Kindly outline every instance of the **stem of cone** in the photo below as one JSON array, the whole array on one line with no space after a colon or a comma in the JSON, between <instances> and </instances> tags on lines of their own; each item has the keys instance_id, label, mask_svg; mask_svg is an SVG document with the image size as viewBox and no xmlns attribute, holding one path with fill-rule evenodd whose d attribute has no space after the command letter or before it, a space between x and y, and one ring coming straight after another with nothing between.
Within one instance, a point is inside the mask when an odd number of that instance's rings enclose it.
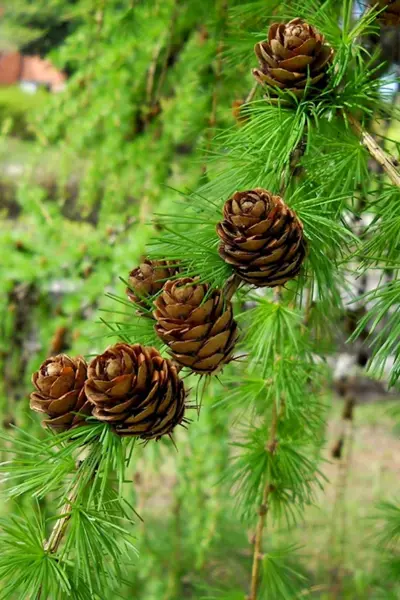
<instances>
[{"instance_id":1,"label":"stem of cone","mask_svg":"<svg viewBox=\"0 0 400 600\"><path fill-rule=\"evenodd\" d=\"M224 291L224 295L226 300L231 300L231 299L241 283L241 279L240 278L237 274L233 274L227 281L225 285Z\"/></svg>"},{"instance_id":2,"label":"stem of cone","mask_svg":"<svg viewBox=\"0 0 400 600\"><path fill-rule=\"evenodd\" d=\"M348 114L347 117L353 129L358 135L362 144L363 144L370 154L382 167L393 184L400 187L400 174L397 169L392 158L379 146L373 136L363 129L362 125L359 122L354 116Z\"/></svg>"},{"instance_id":3,"label":"stem of cone","mask_svg":"<svg viewBox=\"0 0 400 600\"><path fill-rule=\"evenodd\" d=\"M245 100L244 104L246 104L250 102L254 99L258 86L258 82L255 82L255 83L248 94Z\"/></svg>"}]
</instances>

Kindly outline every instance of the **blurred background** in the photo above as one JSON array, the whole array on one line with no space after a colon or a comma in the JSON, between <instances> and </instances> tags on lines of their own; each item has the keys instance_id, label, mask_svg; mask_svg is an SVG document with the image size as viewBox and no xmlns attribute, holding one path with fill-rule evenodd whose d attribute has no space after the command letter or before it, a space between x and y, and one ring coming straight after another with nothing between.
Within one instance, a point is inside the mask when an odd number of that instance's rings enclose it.
<instances>
[{"instance_id":1,"label":"blurred background","mask_svg":"<svg viewBox=\"0 0 400 600\"><path fill-rule=\"evenodd\" d=\"M166 213L183 190L194 190L219 168L216 162L205 168L215 131L240 126L240 107L252 86L253 42L264 37L261 2L252 2L241 27L225 20L225 3L214 0L157 0L149 3L132 0L0 0L0 278L0 410L2 427L41 427L27 406L31 374L47 356L61 352L89 356L101 351L114 335L102 321L116 303L107 294L123 296L128 273L137 264L149 239L157 233L157 213ZM303 571L313 583L297 593L314 598L400 598L397 572L383 567L379 535L381 527L377 503L400 496L400 426L398 389L387 386L387 370L377 376L365 371L371 352L365 334L352 344L344 343L367 308L360 300L333 317L337 326L330 345L321 349L329 365L326 380L328 419L322 472L328 480L315 505L306 508L305 519L294 527L275 527L268 541L278 566ZM220 401L225 391L216 381L207 389L201 421L180 436L180 451L148 446L134 471L130 499L144 520L135 531L141 557L131 570L131 579L121 586L121 597L149 600L180 600L184 598L244 598L251 563L250 530L240 520L224 477L229 457L230 430ZM376 73L394 105L398 102L398 86L388 81L399 74L400 49L398 28L382 27L380 36L364 40L367 48L378 45L387 64ZM375 287L382 277L389 281L394 272L372 272L350 283L357 296ZM388 119L385 134L399 144L399 124ZM355 405L353 422L342 420L343 406ZM351 453L341 454L344 439L351 445ZM129 318L129 306L116 307ZM355 16L365 8L355 2ZM371 171L380 171L371 160Z\"/></svg>"}]
</instances>

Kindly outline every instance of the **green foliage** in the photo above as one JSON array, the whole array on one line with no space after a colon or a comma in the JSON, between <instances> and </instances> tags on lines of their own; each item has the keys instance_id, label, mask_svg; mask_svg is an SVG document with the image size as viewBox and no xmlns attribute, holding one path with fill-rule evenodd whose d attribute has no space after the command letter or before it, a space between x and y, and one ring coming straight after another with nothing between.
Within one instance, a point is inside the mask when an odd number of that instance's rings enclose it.
<instances>
[{"instance_id":1,"label":"green foliage","mask_svg":"<svg viewBox=\"0 0 400 600\"><path fill-rule=\"evenodd\" d=\"M14 19L44 17L68 24L68 36L51 57L71 74L65 93L47 99L32 129L37 138L13 207L19 216L14 228L4 223L0 252L8 260L1 270L5 291L0 307L4 322L0 358L4 376L2 408L22 426L0 437L3 443L1 471L8 515L0 522L0 540L6 549L0 558L1 598L102 598L139 596L150 600L186 598L244 598L252 562L241 517L253 525L265 486L269 486L267 527L277 523L284 529L301 521L305 507L312 505L324 481L320 467L328 373L320 354L330 351L336 320L341 314L344 277L355 270L352 263L398 266L397 191L368 171L368 155L346 117L350 113L366 123L396 114L381 97L375 57L367 54L362 39L375 31L373 11L354 21L351 1L230 1L227 15L222 1L149 2L79 0L67 6L59 0L47 3L15 2ZM168 441L144 446L116 437L108 426L93 424L57 436L42 431L26 417L27 404L16 400L26 394L26 380L50 349L56 327L71 329L68 351L91 357L116 339L155 346L165 352L150 317L154 298L149 299L146 318L136 315L137 306L121 296L129 274L147 245L147 255L179 263L182 273L221 289L234 271L219 255L216 228L224 203L234 191L258 186L280 193L302 221L309 250L301 276L276 293L241 286L232 301L242 330L237 356L220 377L187 383L201 408L199 418L176 436L178 454ZM270 19L290 19L296 14L306 18L324 33L336 51L328 87L319 96L297 100L282 94L274 104L266 101L260 88L242 111L246 122L233 126L229 108L233 100L246 97L253 83L249 68L257 63L251 47L264 37ZM264 543L262 594L269 598L288 598L311 593L302 568L292 564L297 548ZM391 382L398 377L398 316L390 309L398 299L397 281L368 295L373 305L359 329L371 321L377 349L375 363L382 368L389 354L397 355ZM364 210L372 210L375 219L361 242L350 221ZM60 519L67 519L65 538L54 553L43 542ZM396 507L385 505L386 540L397 538ZM30 318L24 336L34 340L41 352L26 349L17 336L23 315ZM36 295L31 307L24 295L18 305L19 282L30 284ZM45 32L39 25L28 41L41 41ZM16 497L27 513L12 515ZM100 325L89 324L100 306ZM133 517L132 502L146 521ZM9 382L13 364L20 380ZM30 495L39 500L39 506L30 506ZM43 182L50 171L56 181ZM140 567L136 566L136 547L140 553Z\"/></svg>"},{"instance_id":2,"label":"green foliage","mask_svg":"<svg viewBox=\"0 0 400 600\"><path fill-rule=\"evenodd\" d=\"M383 264L389 268L394 268L398 267L400 242L399 234L400 226L399 189L394 186L389 185L385 185L371 192L371 209L374 215L374 219L366 231L366 238L363 245L362 250L364 261L364 266Z\"/></svg>"},{"instance_id":3,"label":"green foliage","mask_svg":"<svg viewBox=\"0 0 400 600\"><path fill-rule=\"evenodd\" d=\"M373 366L377 369L378 373L382 373L389 356L394 356L394 361L390 378L390 384L394 385L400 377L400 351L398 342L400 333L400 315L397 309L400 301L400 281L392 281L387 284L379 287L373 290L365 296L366 300L374 303L369 311L360 321L358 328L353 336L355 337L360 334L368 324L370 336L374 336L371 340L371 344L374 349Z\"/></svg>"},{"instance_id":4,"label":"green foliage","mask_svg":"<svg viewBox=\"0 0 400 600\"><path fill-rule=\"evenodd\" d=\"M68 534L61 550L43 547L43 542L46 538L45 524L40 513L32 523L25 517L7 517L0 528L5 544L10 544L10 552L4 559L9 564L18 547L18 540L11 541L12 536L26 537L24 543L27 552L19 557L18 568L25 572L6 586L4 598L12 597L20 585L26 585L26 594L30 589L34 598L42 588L43 597L66 598L80 590L76 598L95 598L105 586L118 588L119 582L123 577L123 561L136 552L131 532L133 510L121 497L127 463L133 448L131 443L129 447L105 425L89 424L89 426L57 435L48 434L40 441L25 432L16 431L18 436L13 448L13 459L1 465L5 478L6 491L10 498L31 493L41 500L51 492L59 496L56 501L60 513L50 519L52 527L59 519L68 519ZM60 486L66 486L68 498L60 494ZM7 444L14 441L12 437L2 436Z\"/></svg>"},{"instance_id":5,"label":"green foliage","mask_svg":"<svg viewBox=\"0 0 400 600\"><path fill-rule=\"evenodd\" d=\"M36 431L33 435L27 431L17 429L13 435L0 434L3 446L3 452L11 458L1 463L0 468L3 475L3 481L8 496L13 497L31 493L34 497L41 498L50 492L59 489L66 476L72 473L75 468L75 462L69 446L67 452L61 453L58 447L48 443L48 439L38 438ZM25 477L28 472L30 477Z\"/></svg>"},{"instance_id":6,"label":"green foliage","mask_svg":"<svg viewBox=\"0 0 400 600\"><path fill-rule=\"evenodd\" d=\"M118 589L121 581L126 575L126 563L133 560L137 553L131 532L132 521L116 493L111 488L107 493L111 496L99 506L95 506L86 498L75 503L71 509L69 533L61 556L68 556L72 554L74 562L73 581L77 587L81 576L86 583L92 594L97 590L101 590L105 580L108 586Z\"/></svg>"},{"instance_id":7,"label":"green foliage","mask_svg":"<svg viewBox=\"0 0 400 600\"><path fill-rule=\"evenodd\" d=\"M27 2L23 0L15 0L12 4L8 5L5 9L2 21L2 43L7 47L15 48L16 45L28 53L46 54L55 46L61 43L64 39L73 29L74 18L78 17L80 10L75 1L66 3L62 0L55 0L32 2Z\"/></svg>"},{"instance_id":8,"label":"green foliage","mask_svg":"<svg viewBox=\"0 0 400 600\"><path fill-rule=\"evenodd\" d=\"M0 528L2 543L2 551L0 561L0 576L3 584L0 596L3 600L15 598L17 592L22 597L37 598L41 595L59 600L73 596L78 600L88 600L99 596L93 593L78 581L78 585L72 585L70 576L71 565L61 563L56 556L49 553L43 548L43 540L45 536L45 525L36 508L28 514L23 512L0 520Z\"/></svg>"},{"instance_id":9,"label":"green foliage","mask_svg":"<svg viewBox=\"0 0 400 600\"><path fill-rule=\"evenodd\" d=\"M285 548L280 548L270 552L266 553L263 559L263 582L264 580L263 592L266 597L277 600L280 598L287 600L291 600L296 597L304 586L306 581L305 575L294 568L291 564L293 561L293 556L298 548L290 546Z\"/></svg>"},{"instance_id":10,"label":"green foliage","mask_svg":"<svg viewBox=\"0 0 400 600\"><path fill-rule=\"evenodd\" d=\"M176 202L176 207L171 214L156 213L156 218L163 228L161 235L150 242L149 247L149 256L156 258L166 257L174 264L180 264L181 275L190 277L198 276L202 282L207 282L213 287L221 288L232 273L232 268L219 257L218 250L218 238L215 231L216 225L221 218L218 209L218 205L193 192L185 201ZM196 244L192 244L195 238Z\"/></svg>"},{"instance_id":11,"label":"green foliage","mask_svg":"<svg viewBox=\"0 0 400 600\"><path fill-rule=\"evenodd\" d=\"M301 342L299 334L302 318L301 314L278 302L272 302L267 298L257 298L257 303L254 308L239 315L246 326L246 331L244 343L250 349L249 356L253 364L262 366L261 377L265 377L265 370L276 360L289 358L291 354L298 355Z\"/></svg>"},{"instance_id":12,"label":"green foliage","mask_svg":"<svg viewBox=\"0 0 400 600\"><path fill-rule=\"evenodd\" d=\"M385 501L387 502L381 502L377 507L380 520L385 524L380 534L381 543L385 546L398 546L400 541L400 508L397 503Z\"/></svg>"},{"instance_id":13,"label":"green foliage","mask_svg":"<svg viewBox=\"0 0 400 600\"><path fill-rule=\"evenodd\" d=\"M236 500L244 517L254 519L254 507L261 503L262 491L267 482L274 486L270 496L270 502L273 519L279 519L283 518L289 523L295 521L300 517L305 505L313 501L315 486L321 485L318 479L317 459L307 456L309 440L304 435L289 437L285 439L281 436L276 452L273 456L266 445L266 428L264 424L264 427L254 427L248 431L243 431L246 441L233 444L240 450L238 454L234 456L231 468L227 471L227 476L232 483L233 488L239 487Z\"/></svg>"},{"instance_id":14,"label":"green foliage","mask_svg":"<svg viewBox=\"0 0 400 600\"><path fill-rule=\"evenodd\" d=\"M41 108L48 103L49 97L48 93L42 89L33 94L28 94L19 88L16 87L0 88L0 114L1 132L24 139L34 139L34 131L31 126L32 116L33 112Z\"/></svg>"}]
</instances>

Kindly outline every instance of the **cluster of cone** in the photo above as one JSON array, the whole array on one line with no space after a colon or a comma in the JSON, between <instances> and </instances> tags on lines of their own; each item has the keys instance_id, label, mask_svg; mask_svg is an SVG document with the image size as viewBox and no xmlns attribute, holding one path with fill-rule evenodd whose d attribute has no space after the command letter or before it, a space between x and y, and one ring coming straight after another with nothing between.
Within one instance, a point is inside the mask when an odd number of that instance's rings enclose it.
<instances>
[{"instance_id":1,"label":"cluster of cone","mask_svg":"<svg viewBox=\"0 0 400 600\"><path fill-rule=\"evenodd\" d=\"M170 435L175 426L184 422L186 393L178 372L184 366L195 373L205 375L216 373L232 359L238 336L238 327L234 319L232 304L222 290L215 289L195 278L180 277L178 266L166 262L146 259L129 275L127 295L143 315L149 316L151 306L157 334L169 349L172 359L166 359L154 348L120 343L110 347L87 365L83 358L71 358L65 355L59 355L45 361L32 378L35 390L31 395L31 408L47 415L44 424L58 431L68 430L84 423L88 415L111 426L117 434L136 436L144 440L158 439L164 435ZM261 188L237 192L225 202L222 219L216 228L220 240L219 253L224 260L231 265L239 279L258 287L282 285L299 273L306 251L302 223L280 197Z\"/></svg>"},{"instance_id":2,"label":"cluster of cone","mask_svg":"<svg viewBox=\"0 0 400 600\"><path fill-rule=\"evenodd\" d=\"M176 367L171 361L161 356L156 348L120 343L110 347L102 354L95 357L88 365L82 357L72 358L62 354L46 360L32 378L35 390L31 395L31 408L46 415L43 423L58 432L67 431L85 423L86 417L91 416L98 421L109 423L115 433L124 436L135 436L143 440L158 439L165 435L170 435L175 426L185 422L185 389Z\"/></svg>"},{"instance_id":3,"label":"cluster of cone","mask_svg":"<svg viewBox=\"0 0 400 600\"><path fill-rule=\"evenodd\" d=\"M31 408L46 415L44 424L58 431L65 431L83 424L88 416L110 425L117 434L135 436L145 440L157 439L172 432L176 425L184 423L186 391L178 372L183 366L200 375L214 374L231 360L238 337L238 328L233 316L232 304L224 292L194 278L180 276L179 266L165 260L145 260L129 274L127 294L142 316L154 318L156 332L169 349L171 359L164 358L155 348L120 343L110 347L87 365L84 359L60 355L47 359L33 376L34 391L31 395ZM298 274L306 254L302 223L281 197L261 188L237 192L225 202L222 219L216 227L220 239L219 254L232 267L238 279L258 287L283 285ZM332 51L318 32L298 18L287 24L271 25L268 42L262 42L255 47L262 68L253 73L259 81L298 93L306 88L308 79L313 86L322 80L332 56Z\"/></svg>"},{"instance_id":4,"label":"cluster of cone","mask_svg":"<svg viewBox=\"0 0 400 600\"><path fill-rule=\"evenodd\" d=\"M132 271L129 278L127 293L140 312L143 306L143 293L146 292L146 308L152 305L156 332L169 348L173 361L181 367L187 367L196 373L203 374L215 373L231 360L238 334L238 328L233 316L232 304L222 290L212 288L196 279L180 276L179 267L165 261L153 261L146 259L140 266ZM222 219L217 226L217 233L220 239L219 252L224 261L231 265L239 279L258 287L273 287L284 284L299 273L306 254L306 246L302 224L294 212L287 206L282 198L262 188L237 192L225 202Z\"/></svg>"}]
</instances>

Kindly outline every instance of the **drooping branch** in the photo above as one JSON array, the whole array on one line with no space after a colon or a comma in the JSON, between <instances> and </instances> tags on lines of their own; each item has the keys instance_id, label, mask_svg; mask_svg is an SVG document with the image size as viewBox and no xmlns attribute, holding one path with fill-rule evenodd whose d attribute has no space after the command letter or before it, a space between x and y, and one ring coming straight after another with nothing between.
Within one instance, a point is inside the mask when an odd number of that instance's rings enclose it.
<instances>
[{"instance_id":1,"label":"drooping branch","mask_svg":"<svg viewBox=\"0 0 400 600\"><path fill-rule=\"evenodd\" d=\"M220 0L220 4L218 8L219 16L221 23L221 32L216 51L216 56L215 79L211 102L211 110L209 118L209 126L207 143L206 147L206 151L209 152L211 147L212 140L217 123L217 111L219 94L223 69L223 59L224 43L223 36L228 9L228 0ZM207 169L207 165L203 165L203 173L206 173Z\"/></svg>"},{"instance_id":2,"label":"drooping branch","mask_svg":"<svg viewBox=\"0 0 400 600\"><path fill-rule=\"evenodd\" d=\"M66 501L62 507L61 512L48 538L44 543L44 549L47 554L55 554L58 550L66 532L71 515L72 506L77 497L78 489L78 483L76 483L68 495ZM43 586L41 585L36 596L36 600L41 600L42 598Z\"/></svg>"},{"instance_id":3,"label":"drooping branch","mask_svg":"<svg viewBox=\"0 0 400 600\"><path fill-rule=\"evenodd\" d=\"M259 585L261 561L263 557L262 548L263 537L269 506L268 501L270 495L274 488L273 484L267 479L263 489L262 500L258 510L258 518L255 537L250 587L250 593L246 600L257 600L257 593ZM277 446L277 431L279 421L283 414L284 404L282 403L279 412L275 399L272 408L272 415L268 438L265 448L272 458L276 450ZM273 301L278 304L281 300L281 287L274 288L274 297Z\"/></svg>"},{"instance_id":4,"label":"drooping branch","mask_svg":"<svg viewBox=\"0 0 400 600\"><path fill-rule=\"evenodd\" d=\"M346 498L346 494L350 472L354 439L354 417L355 399L350 392L345 397L341 423L341 433L332 451L333 457L339 459L334 503L332 517L331 531L329 543L329 549L338 548L333 558L335 567L332 571L332 580L331 580L333 596L335 600L339 599L342 595L342 584L344 573L343 565L345 558L347 525Z\"/></svg>"},{"instance_id":5,"label":"drooping branch","mask_svg":"<svg viewBox=\"0 0 400 600\"><path fill-rule=\"evenodd\" d=\"M269 508L268 500L270 495L274 488L271 482L267 480L264 486L261 503L258 509L258 518L255 537L251 577L250 588L250 593L246 600L256 600L259 585L261 561L263 557L262 546L263 535L266 523L267 516ZM272 409L272 419L268 441L265 448L272 456L276 450L277 444L276 435L280 414L278 412L275 400Z\"/></svg>"}]
</instances>

